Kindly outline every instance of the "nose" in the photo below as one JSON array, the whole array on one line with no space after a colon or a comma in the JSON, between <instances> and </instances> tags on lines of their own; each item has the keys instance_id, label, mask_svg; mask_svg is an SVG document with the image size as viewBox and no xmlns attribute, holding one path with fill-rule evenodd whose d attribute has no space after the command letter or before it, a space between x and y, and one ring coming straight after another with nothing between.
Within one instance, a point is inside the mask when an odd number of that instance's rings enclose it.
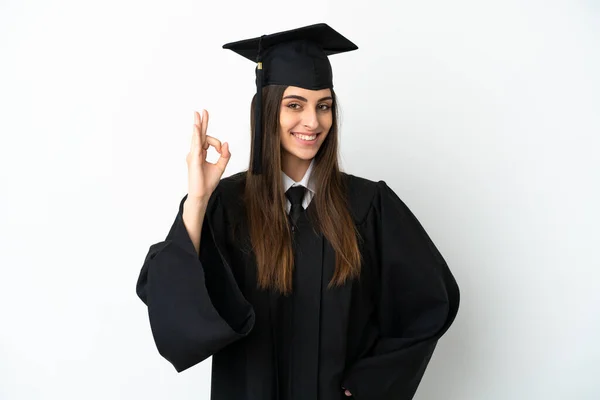
<instances>
[{"instance_id":1,"label":"nose","mask_svg":"<svg viewBox=\"0 0 600 400\"><path fill-rule=\"evenodd\" d=\"M315 130L319 127L319 123L316 110L311 110L309 109L304 111L303 116L302 122L303 126L310 130Z\"/></svg>"}]
</instances>

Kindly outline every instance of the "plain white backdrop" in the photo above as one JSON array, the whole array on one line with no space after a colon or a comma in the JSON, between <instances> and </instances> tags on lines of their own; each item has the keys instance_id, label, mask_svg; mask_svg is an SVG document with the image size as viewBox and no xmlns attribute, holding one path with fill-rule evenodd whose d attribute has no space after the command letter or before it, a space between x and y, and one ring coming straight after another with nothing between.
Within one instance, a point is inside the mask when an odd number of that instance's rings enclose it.
<instances>
[{"instance_id":1,"label":"plain white backdrop","mask_svg":"<svg viewBox=\"0 0 600 400\"><path fill-rule=\"evenodd\" d=\"M135 283L148 246L165 238L187 185L185 157L189 148L194 110L210 110L209 134L230 143L232 155L225 177L247 168L249 153L249 103L254 91L254 64L221 48L224 43L319 22L326 22L360 46L358 51L331 57L335 87L342 107L341 158L344 171L389 184L418 217L450 265L462 290L462 304L455 324L441 340L418 391L416 400L591 400L600 399L600 236L599 232L600 176L600 4L593 1L391 1L305 0L300 2L250 1L0 1L0 400L58 399L209 399L210 360L179 374L155 351L145 307L135 294Z\"/></svg>"}]
</instances>

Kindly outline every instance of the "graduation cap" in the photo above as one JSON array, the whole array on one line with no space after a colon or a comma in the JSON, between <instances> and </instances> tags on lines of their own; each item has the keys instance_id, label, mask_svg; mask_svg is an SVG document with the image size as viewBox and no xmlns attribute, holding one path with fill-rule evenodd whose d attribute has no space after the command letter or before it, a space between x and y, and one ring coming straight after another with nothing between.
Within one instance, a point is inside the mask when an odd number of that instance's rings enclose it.
<instances>
[{"instance_id":1,"label":"graduation cap","mask_svg":"<svg viewBox=\"0 0 600 400\"><path fill-rule=\"evenodd\" d=\"M270 85L279 85L294 86L312 90L319 90L327 88L333 88L332 71L328 56L358 49L357 46L326 24L322 23L230 43L223 45L223 49L229 49L250 60L257 63L256 70L256 84L257 88L255 114L254 142L252 172L256 174L262 174L262 87Z\"/></svg>"}]
</instances>

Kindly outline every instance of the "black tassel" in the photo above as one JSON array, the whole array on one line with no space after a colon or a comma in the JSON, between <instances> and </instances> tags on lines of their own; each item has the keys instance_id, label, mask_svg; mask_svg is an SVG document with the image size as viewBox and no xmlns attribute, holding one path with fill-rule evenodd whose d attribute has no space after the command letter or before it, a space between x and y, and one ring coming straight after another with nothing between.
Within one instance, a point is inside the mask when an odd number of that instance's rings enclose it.
<instances>
[{"instance_id":1,"label":"black tassel","mask_svg":"<svg viewBox=\"0 0 600 400\"><path fill-rule=\"evenodd\" d=\"M252 169L253 174L257 175L262 174L262 129L263 125L262 112L262 97L263 77L262 54L262 36L259 41L258 48L256 76L256 86L257 88L254 121L255 121L254 132L253 160Z\"/></svg>"}]
</instances>

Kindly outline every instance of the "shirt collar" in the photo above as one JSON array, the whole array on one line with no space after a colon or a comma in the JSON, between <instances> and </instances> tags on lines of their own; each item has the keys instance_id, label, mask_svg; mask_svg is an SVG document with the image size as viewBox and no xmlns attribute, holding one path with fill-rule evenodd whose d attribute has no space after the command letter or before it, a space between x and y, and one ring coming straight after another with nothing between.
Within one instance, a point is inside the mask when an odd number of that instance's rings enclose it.
<instances>
[{"instance_id":1,"label":"shirt collar","mask_svg":"<svg viewBox=\"0 0 600 400\"><path fill-rule=\"evenodd\" d=\"M314 194L315 192L315 188L313 180L310 179L314 163L314 158L313 158L304 176L300 182L296 182L288 176L282 171L281 171L284 190L286 193L288 189L293 186L303 186L307 188Z\"/></svg>"}]
</instances>

